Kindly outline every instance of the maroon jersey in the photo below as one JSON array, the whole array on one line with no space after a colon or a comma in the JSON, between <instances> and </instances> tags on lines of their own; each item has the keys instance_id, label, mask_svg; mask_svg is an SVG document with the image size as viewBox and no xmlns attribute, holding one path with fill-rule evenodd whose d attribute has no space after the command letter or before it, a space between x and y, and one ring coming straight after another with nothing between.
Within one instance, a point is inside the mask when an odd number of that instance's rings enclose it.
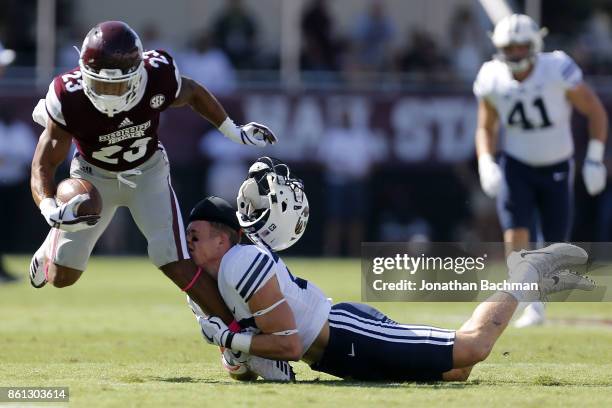
<instances>
[{"instance_id":1,"label":"maroon jersey","mask_svg":"<svg viewBox=\"0 0 612 408\"><path fill-rule=\"evenodd\" d=\"M140 91L141 95L129 109L110 117L95 108L83 91L81 71L78 67L64 74L55 77L50 86L46 98L46 108L49 115L56 124L71 134L79 152L87 161L101 168L112 171L122 171L134 168L148 160L158 148L159 141L157 132L160 113L167 108L178 96L181 85L181 77L172 57L166 51L154 50L143 53L145 72L142 79L144 84Z\"/></svg>"}]
</instances>

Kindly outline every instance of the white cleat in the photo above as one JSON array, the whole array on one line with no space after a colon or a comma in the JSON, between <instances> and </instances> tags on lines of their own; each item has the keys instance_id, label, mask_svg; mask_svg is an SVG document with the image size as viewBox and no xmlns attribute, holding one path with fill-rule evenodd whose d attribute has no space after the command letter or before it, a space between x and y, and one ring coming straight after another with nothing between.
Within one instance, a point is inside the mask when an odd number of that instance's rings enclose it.
<instances>
[{"instance_id":1,"label":"white cleat","mask_svg":"<svg viewBox=\"0 0 612 408\"><path fill-rule=\"evenodd\" d=\"M523 328L542 325L545 321L545 313L544 304L541 302L533 302L527 305L520 318L515 321L514 326L516 328Z\"/></svg>"},{"instance_id":2,"label":"white cleat","mask_svg":"<svg viewBox=\"0 0 612 408\"><path fill-rule=\"evenodd\" d=\"M221 361L224 368L229 373L232 378L244 381L250 381L255 380L258 376L269 381L279 381L286 382L295 381L296 377L292 367L289 362L268 359L240 352L234 352L228 349L223 349Z\"/></svg>"},{"instance_id":3,"label":"white cleat","mask_svg":"<svg viewBox=\"0 0 612 408\"><path fill-rule=\"evenodd\" d=\"M272 360L256 356L250 355L247 363L251 370L266 380L273 381L291 382L296 380L296 377L292 367L289 362L285 361Z\"/></svg>"},{"instance_id":4,"label":"white cleat","mask_svg":"<svg viewBox=\"0 0 612 408\"><path fill-rule=\"evenodd\" d=\"M510 273L522 262L527 262L538 270L538 273L545 278L561 269L574 266L587 264L588 256L587 252L583 249L577 246L566 243L556 243L537 250L522 250L519 252L512 252L507 259L507 263Z\"/></svg>"},{"instance_id":5,"label":"white cleat","mask_svg":"<svg viewBox=\"0 0 612 408\"><path fill-rule=\"evenodd\" d=\"M591 291L595 289L596 285L594 281L586 277L581 276L568 270L562 270L553 273L549 276L542 279L540 283L540 294L543 296L563 291L576 289L586 291Z\"/></svg>"},{"instance_id":6,"label":"white cleat","mask_svg":"<svg viewBox=\"0 0 612 408\"><path fill-rule=\"evenodd\" d=\"M39 249L32 258L30 265L30 269L29 273L30 281L31 285L35 288L41 288L46 285L47 281L45 271L47 261L43 251L45 250Z\"/></svg>"}]
</instances>

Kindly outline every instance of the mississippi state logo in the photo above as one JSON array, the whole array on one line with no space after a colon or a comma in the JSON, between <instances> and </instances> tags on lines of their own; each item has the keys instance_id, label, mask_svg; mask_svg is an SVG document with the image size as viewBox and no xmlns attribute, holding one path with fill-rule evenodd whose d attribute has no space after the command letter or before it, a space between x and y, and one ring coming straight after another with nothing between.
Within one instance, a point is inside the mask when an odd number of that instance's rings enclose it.
<instances>
[{"instance_id":1,"label":"mississippi state logo","mask_svg":"<svg viewBox=\"0 0 612 408\"><path fill-rule=\"evenodd\" d=\"M161 107L165 101L165 96L162 94L157 94L152 97L150 101L150 105L153 109L157 109Z\"/></svg>"}]
</instances>

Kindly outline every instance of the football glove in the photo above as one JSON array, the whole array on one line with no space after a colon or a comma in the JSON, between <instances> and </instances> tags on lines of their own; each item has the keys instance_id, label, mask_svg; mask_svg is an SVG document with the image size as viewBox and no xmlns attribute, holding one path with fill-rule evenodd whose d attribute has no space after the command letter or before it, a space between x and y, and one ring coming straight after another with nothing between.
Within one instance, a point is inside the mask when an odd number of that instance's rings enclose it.
<instances>
[{"instance_id":1,"label":"football glove","mask_svg":"<svg viewBox=\"0 0 612 408\"><path fill-rule=\"evenodd\" d=\"M592 196L596 195L602 192L606 185L607 171L605 166L602 162L592 161L588 159L584 162L582 171L583 179L587 192Z\"/></svg>"},{"instance_id":2,"label":"football glove","mask_svg":"<svg viewBox=\"0 0 612 408\"><path fill-rule=\"evenodd\" d=\"M499 166L495 161L492 155L488 154L481 154L478 160L478 167L481 186L486 195L493 199L499 192L502 184L503 176L502 172Z\"/></svg>"},{"instance_id":3,"label":"football glove","mask_svg":"<svg viewBox=\"0 0 612 408\"><path fill-rule=\"evenodd\" d=\"M83 202L89 198L89 194L80 194L75 196L67 202L58 206L53 198L44 199L40 204L40 210L43 216L49 225L54 228L69 232L75 232L90 228L96 225L101 216L97 215L77 216L78 206Z\"/></svg>"},{"instance_id":4,"label":"football glove","mask_svg":"<svg viewBox=\"0 0 612 408\"><path fill-rule=\"evenodd\" d=\"M231 340L232 334L227 325L219 318L215 316L213 316L206 318L199 318L198 321L201 327L202 334L208 343L211 344L226 348L231 348Z\"/></svg>"},{"instance_id":5,"label":"football glove","mask_svg":"<svg viewBox=\"0 0 612 408\"><path fill-rule=\"evenodd\" d=\"M212 316L208 318L203 318L199 317L198 321L201 327L201 331L207 342L215 345L233 350L235 352L241 351L247 353L249 352L253 334L251 333L233 333L223 321L218 317Z\"/></svg>"},{"instance_id":6,"label":"football glove","mask_svg":"<svg viewBox=\"0 0 612 408\"><path fill-rule=\"evenodd\" d=\"M606 186L607 170L603 162L605 147L604 143L595 139L591 139L588 144L586 156L582 171L583 179L587 192L592 196L596 195L602 192Z\"/></svg>"},{"instance_id":7,"label":"football glove","mask_svg":"<svg viewBox=\"0 0 612 408\"><path fill-rule=\"evenodd\" d=\"M269 128L261 124L255 122L251 122L245 125L240 126L240 133L241 139L243 144L251 144L260 147L264 147L269 144L272 145L276 143L277 139L274 135Z\"/></svg>"},{"instance_id":8,"label":"football glove","mask_svg":"<svg viewBox=\"0 0 612 408\"><path fill-rule=\"evenodd\" d=\"M253 145L259 147L264 147L269 144L270 145L277 143L277 139L269 128L261 124L255 122L251 122L245 125L237 126L228 116L219 127L219 130L224 136L237 143L248 145Z\"/></svg>"}]
</instances>

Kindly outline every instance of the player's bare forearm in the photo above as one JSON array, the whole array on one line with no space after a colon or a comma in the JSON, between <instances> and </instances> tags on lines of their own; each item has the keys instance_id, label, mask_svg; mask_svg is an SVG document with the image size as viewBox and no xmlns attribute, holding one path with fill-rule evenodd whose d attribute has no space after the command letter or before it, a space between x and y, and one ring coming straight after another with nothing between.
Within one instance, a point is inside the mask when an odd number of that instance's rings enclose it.
<instances>
[{"instance_id":1,"label":"player's bare forearm","mask_svg":"<svg viewBox=\"0 0 612 408\"><path fill-rule=\"evenodd\" d=\"M292 334L287 336L268 334L258 334L253 337L249 353L253 355L274 360L297 361L302 357L302 345L298 334Z\"/></svg>"},{"instance_id":2,"label":"player's bare forearm","mask_svg":"<svg viewBox=\"0 0 612 408\"><path fill-rule=\"evenodd\" d=\"M33 199L38 206L43 199L54 196L56 188L54 178L56 170L66 157L70 149L71 142L71 138L69 134L62 130L54 124L49 124L40 137L33 157L31 169L31 178L30 182Z\"/></svg>"},{"instance_id":3,"label":"player's bare forearm","mask_svg":"<svg viewBox=\"0 0 612 408\"><path fill-rule=\"evenodd\" d=\"M177 99L173 102L172 107L178 107L188 105L195 111L215 126L219 127L228 116L221 104L218 101L206 88L190 78L182 76L181 90Z\"/></svg>"},{"instance_id":4,"label":"player's bare forearm","mask_svg":"<svg viewBox=\"0 0 612 408\"><path fill-rule=\"evenodd\" d=\"M583 83L567 91L567 96L572 106L578 110L582 114L586 116L588 121L589 134L591 138L599 140L604 143L607 141L608 115L599 98L591 88L587 84Z\"/></svg>"},{"instance_id":5,"label":"player's bare forearm","mask_svg":"<svg viewBox=\"0 0 612 408\"><path fill-rule=\"evenodd\" d=\"M498 126L498 118L496 110L489 102L484 99L479 101L477 126L475 138L475 143L478 157L482 154L494 154L496 150Z\"/></svg>"},{"instance_id":6,"label":"player's bare forearm","mask_svg":"<svg viewBox=\"0 0 612 408\"><path fill-rule=\"evenodd\" d=\"M289 305L285 300L276 276L273 277L254 293L248 303L250 310L254 311L256 325L263 333L253 337L249 353L266 358L298 361L302 354L302 344L298 333L294 315Z\"/></svg>"}]
</instances>

